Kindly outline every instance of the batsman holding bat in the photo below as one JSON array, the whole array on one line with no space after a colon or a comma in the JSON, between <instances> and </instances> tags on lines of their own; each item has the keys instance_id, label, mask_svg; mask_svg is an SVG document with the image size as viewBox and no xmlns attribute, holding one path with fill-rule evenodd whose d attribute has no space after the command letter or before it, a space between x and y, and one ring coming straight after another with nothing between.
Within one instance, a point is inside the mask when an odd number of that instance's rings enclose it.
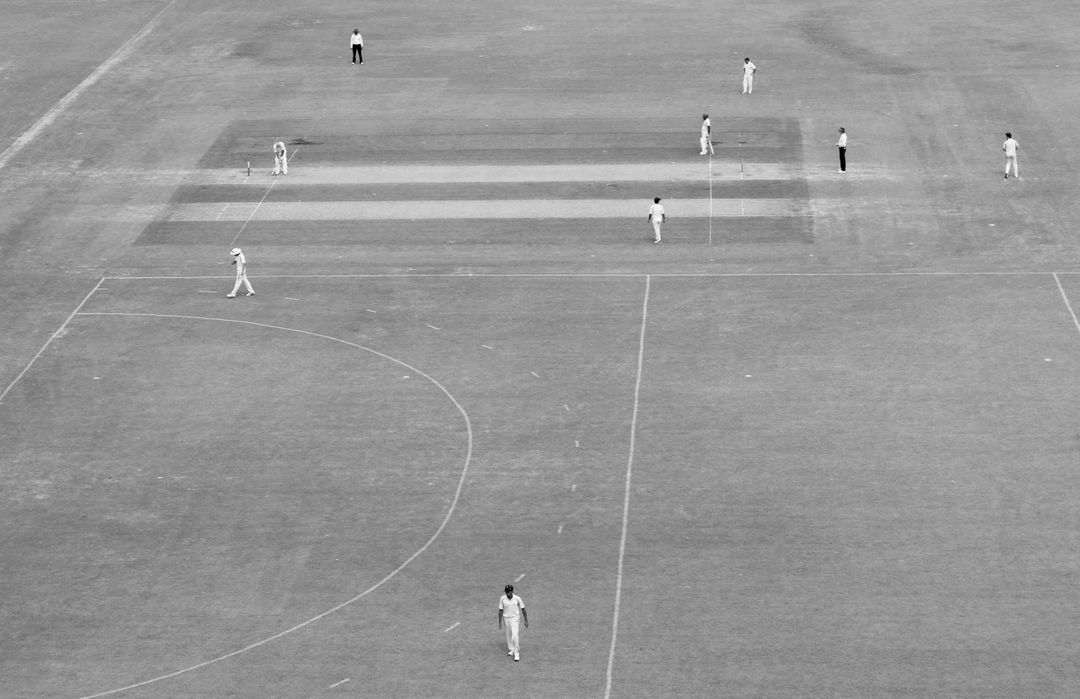
<instances>
[{"instance_id":1,"label":"batsman holding bat","mask_svg":"<svg viewBox=\"0 0 1080 699\"><path fill-rule=\"evenodd\" d=\"M273 175L285 175L288 171L288 163L287 150L285 145L281 140L274 144L273 148L275 156L275 162Z\"/></svg>"}]
</instances>

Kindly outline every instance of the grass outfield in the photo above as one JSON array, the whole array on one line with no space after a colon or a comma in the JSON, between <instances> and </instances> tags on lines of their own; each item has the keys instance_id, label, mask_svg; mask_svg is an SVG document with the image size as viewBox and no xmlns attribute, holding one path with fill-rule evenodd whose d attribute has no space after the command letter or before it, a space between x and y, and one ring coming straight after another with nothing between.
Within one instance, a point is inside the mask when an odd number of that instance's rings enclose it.
<instances>
[{"instance_id":1,"label":"grass outfield","mask_svg":"<svg viewBox=\"0 0 1080 699\"><path fill-rule=\"evenodd\" d=\"M1080 282L1071 190L1080 138L1061 124L1077 107L1076 7L1057 1L1018 11L1007 3L896 4L678 2L407 5L304 1L289 3L122 0L85 9L17 0L3 6L10 116L0 127L0 290L0 498L0 694L20 697L87 696L1073 696L1077 685L1076 382L1080 361ZM519 664L506 658L494 606L504 583L514 582L530 613ZM257 297L227 300L232 246L245 248ZM79 27L70 56L57 57L37 40L42 27ZM1019 139L1022 181L1001 180L1004 130ZM653 246L645 214L654 195L669 205L663 245ZM697 156L700 112L711 113L716 156ZM271 178L270 143L291 145L290 175ZM345 38L354 25L365 34L365 65L350 66ZM834 172L838 126L849 131L849 173ZM739 95L742 56L760 67L753 96Z\"/></svg>"}]
</instances>

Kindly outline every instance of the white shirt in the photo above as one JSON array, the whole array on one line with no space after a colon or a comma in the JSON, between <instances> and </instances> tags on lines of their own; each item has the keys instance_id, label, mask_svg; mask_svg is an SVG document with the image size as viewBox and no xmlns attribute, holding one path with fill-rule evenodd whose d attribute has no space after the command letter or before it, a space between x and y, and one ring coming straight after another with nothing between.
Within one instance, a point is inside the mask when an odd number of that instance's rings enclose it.
<instances>
[{"instance_id":1,"label":"white shirt","mask_svg":"<svg viewBox=\"0 0 1080 699\"><path fill-rule=\"evenodd\" d=\"M286 157L287 151L285 146L283 142L276 142L274 148L275 156L282 158Z\"/></svg>"},{"instance_id":2,"label":"white shirt","mask_svg":"<svg viewBox=\"0 0 1080 699\"><path fill-rule=\"evenodd\" d=\"M846 148L847 142L847 136L846 132L840 134L837 144L837 146L842 148Z\"/></svg>"},{"instance_id":3,"label":"white shirt","mask_svg":"<svg viewBox=\"0 0 1080 699\"><path fill-rule=\"evenodd\" d=\"M1008 138L1003 144L1003 149L1006 155L1006 156L1015 157L1017 153L1018 146L1018 142L1012 138Z\"/></svg>"},{"instance_id":4,"label":"white shirt","mask_svg":"<svg viewBox=\"0 0 1080 699\"><path fill-rule=\"evenodd\" d=\"M244 255L241 251L241 253L235 256L236 272L237 277L245 276L246 272L246 260Z\"/></svg>"},{"instance_id":5,"label":"white shirt","mask_svg":"<svg viewBox=\"0 0 1080 699\"><path fill-rule=\"evenodd\" d=\"M704 137L710 135L711 119L707 118L703 120L701 128L701 136Z\"/></svg>"},{"instance_id":6,"label":"white shirt","mask_svg":"<svg viewBox=\"0 0 1080 699\"><path fill-rule=\"evenodd\" d=\"M649 213L653 222L662 222L664 217L665 212L663 206L655 202L650 208Z\"/></svg>"},{"instance_id":7,"label":"white shirt","mask_svg":"<svg viewBox=\"0 0 1080 699\"><path fill-rule=\"evenodd\" d=\"M756 70L756 66L751 62L747 62L749 63L744 63L744 75L749 76L753 74Z\"/></svg>"},{"instance_id":8,"label":"white shirt","mask_svg":"<svg viewBox=\"0 0 1080 699\"><path fill-rule=\"evenodd\" d=\"M362 36L358 33L353 33L351 36L351 45L355 46L356 45L363 46Z\"/></svg>"},{"instance_id":9,"label":"white shirt","mask_svg":"<svg viewBox=\"0 0 1080 699\"><path fill-rule=\"evenodd\" d=\"M518 595L514 594L512 598L507 598L505 594L500 597L499 608L502 612L503 619L512 619L520 616L520 610L524 609L524 602Z\"/></svg>"}]
</instances>

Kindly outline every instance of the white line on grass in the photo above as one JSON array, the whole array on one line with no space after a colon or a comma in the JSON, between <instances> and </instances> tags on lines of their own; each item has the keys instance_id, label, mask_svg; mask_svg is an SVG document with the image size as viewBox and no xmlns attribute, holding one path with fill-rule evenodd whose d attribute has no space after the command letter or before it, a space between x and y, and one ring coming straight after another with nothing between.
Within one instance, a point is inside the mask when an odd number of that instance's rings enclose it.
<instances>
[{"instance_id":1,"label":"white line on grass","mask_svg":"<svg viewBox=\"0 0 1080 699\"><path fill-rule=\"evenodd\" d=\"M336 683L329 686L330 689L335 688L344 684L350 681L350 678L346 678Z\"/></svg>"},{"instance_id":2,"label":"white line on grass","mask_svg":"<svg viewBox=\"0 0 1080 699\"><path fill-rule=\"evenodd\" d=\"M522 573L524 574L519 575L514 581L515 583L518 582L524 578L526 574Z\"/></svg>"},{"instance_id":3,"label":"white line on grass","mask_svg":"<svg viewBox=\"0 0 1080 699\"><path fill-rule=\"evenodd\" d=\"M625 477L623 512L617 571L611 639L607 665L604 698L609 699L611 695L613 667L617 638L627 534L633 461L636 439L636 426L639 408L640 391L643 368L644 345L650 287L650 275L645 277L645 286L639 342L631 424L630 429L630 442Z\"/></svg>"},{"instance_id":4,"label":"white line on grass","mask_svg":"<svg viewBox=\"0 0 1080 699\"><path fill-rule=\"evenodd\" d=\"M1080 321L1077 317L1056 272L1053 276L1060 294L1072 319L1075 328L1080 332Z\"/></svg>"},{"instance_id":5,"label":"white line on grass","mask_svg":"<svg viewBox=\"0 0 1080 699\"><path fill-rule=\"evenodd\" d=\"M710 247L713 243L713 187L713 175L712 154L710 153L708 157L709 202L709 223L708 240Z\"/></svg>"},{"instance_id":6,"label":"white line on grass","mask_svg":"<svg viewBox=\"0 0 1080 699\"><path fill-rule=\"evenodd\" d=\"M249 214L244 222L233 238L229 246L230 248L235 247L237 241L264 202L267 197L281 176L279 175L273 179L262 196L259 201ZM294 162L296 158L296 153L300 150L297 148L293 153L290 158Z\"/></svg>"},{"instance_id":7,"label":"white line on grass","mask_svg":"<svg viewBox=\"0 0 1080 699\"><path fill-rule=\"evenodd\" d=\"M170 9L176 0L170 0L148 23L120 46L116 51L81 82L54 105L29 129L20 136L6 149L0 155L0 169L6 166L11 159L48 127L76 100L110 70L130 55L140 41L156 28L165 12Z\"/></svg>"},{"instance_id":8,"label":"white line on grass","mask_svg":"<svg viewBox=\"0 0 1080 699\"><path fill-rule=\"evenodd\" d=\"M319 614L277 633L220 656L165 674L150 679L83 697L83 699L94 699L128 691L181 675L245 653L306 627L352 604L376 590L393 578L427 550L441 534L448 524L457 507L469 469L473 448L473 433L469 417L461 404L439 381L422 371L400 360L365 346L335 337L311 331L251 321L224 318L166 314L115 312L87 312L80 315L95 316L145 317L184 320L215 321L285 331L336 342L356 348L399 365L423 377L435 386L451 401L462 417L466 428L467 445L464 463L454 494L444 518L435 531L425 543L396 568L365 590Z\"/></svg>"},{"instance_id":9,"label":"white line on grass","mask_svg":"<svg viewBox=\"0 0 1080 699\"><path fill-rule=\"evenodd\" d=\"M459 626L461 622L459 621L460 622L455 622L454 624L447 628L442 631L445 633L450 631Z\"/></svg>"},{"instance_id":10,"label":"white line on grass","mask_svg":"<svg viewBox=\"0 0 1080 699\"><path fill-rule=\"evenodd\" d=\"M0 404L15 385L29 370L45 351L50 344L64 331L71 320L77 314L90 298L98 289L104 281L102 277L72 312L63 322L25 366L4 390L0 395Z\"/></svg>"},{"instance_id":11,"label":"white line on grass","mask_svg":"<svg viewBox=\"0 0 1080 699\"><path fill-rule=\"evenodd\" d=\"M473 276L480 278L634 278L648 276L661 278L754 277L865 277L970 276L1045 276L1052 273L1047 271L1007 272L983 271L932 271L880 272L868 271L864 272L731 272L677 273L609 272L493 273L477 273ZM435 278L462 277L462 275L451 273L396 273L368 274L263 274L250 278L271 279L358 279L381 278ZM157 275L153 276L106 276L104 280L172 280L233 279L232 275Z\"/></svg>"}]
</instances>

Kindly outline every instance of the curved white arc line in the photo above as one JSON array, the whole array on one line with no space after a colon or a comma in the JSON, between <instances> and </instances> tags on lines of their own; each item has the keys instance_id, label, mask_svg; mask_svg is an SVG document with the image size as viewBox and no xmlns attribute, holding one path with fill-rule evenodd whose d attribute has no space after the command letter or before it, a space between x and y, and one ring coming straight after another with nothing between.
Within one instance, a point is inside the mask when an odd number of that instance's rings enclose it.
<instances>
[{"instance_id":1,"label":"curved white arc line","mask_svg":"<svg viewBox=\"0 0 1080 699\"><path fill-rule=\"evenodd\" d=\"M114 689L82 697L82 699L95 699L142 687L208 666L244 653L301 629L354 603L379 588L403 570L428 549L446 527L458 504L471 461L473 446L473 432L468 414L454 396L438 381L424 372L400 360L362 345L316 332L252 321L223 318L164 314L113 312L84 312L77 315L148 317L227 322L254 326L297 333L341 343L367 352L395 363L423 377L440 389L454 405L464 420L467 434L467 446L464 464L449 508L438 528L424 544L395 569L365 590L333 607L291 627L231 652L170 673Z\"/></svg>"}]
</instances>

